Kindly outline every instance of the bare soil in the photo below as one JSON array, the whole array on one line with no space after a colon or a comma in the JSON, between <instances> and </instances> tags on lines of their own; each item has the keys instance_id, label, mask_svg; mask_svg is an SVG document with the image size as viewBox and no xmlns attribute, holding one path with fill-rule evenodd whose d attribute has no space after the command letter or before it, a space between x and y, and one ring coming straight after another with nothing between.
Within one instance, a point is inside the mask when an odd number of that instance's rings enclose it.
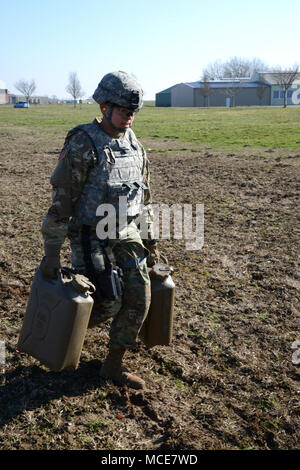
<instances>
[{"instance_id":1,"label":"bare soil","mask_svg":"<svg viewBox=\"0 0 300 470\"><path fill-rule=\"evenodd\" d=\"M45 449L191 450L242 449L300 449L299 434L300 404L299 367L292 362L292 344L300 335L299 291L300 287L299 256L299 175L300 151L273 149L216 150L165 140L143 141L151 159L153 200L158 203L205 204L205 240L202 250L186 251L185 240L162 240L159 247L174 268L176 297L173 345L168 347L156 346L148 351L142 342L127 356L126 365L145 379L148 387L143 392L117 386L99 377L99 369L106 353L109 324L88 330L79 368L75 371L52 372L27 355L15 350L34 272L43 255L40 227L51 198L49 179L63 140L63 136L32 135L24 130L1 132L0 149L1 189L0 340L5 342L6 356L0 387L0 448L8 450ZM64 248L64 265L68 264L69 248Z\"/></svg>"}]
</instances>

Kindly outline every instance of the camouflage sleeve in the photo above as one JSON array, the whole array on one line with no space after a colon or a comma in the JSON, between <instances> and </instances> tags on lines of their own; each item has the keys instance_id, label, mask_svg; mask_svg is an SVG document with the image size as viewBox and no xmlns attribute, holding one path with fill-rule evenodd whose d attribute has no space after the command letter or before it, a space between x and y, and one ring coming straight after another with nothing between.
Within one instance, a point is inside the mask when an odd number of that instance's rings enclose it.
<instances>
[{"instance_id":1,"label":"camouflage sleeve","mask_svg":"<svg viewBox=\"0 0 300 470\"><path fill-rule=\"evenodd\" d=\"M142 148L144 159L143 178L144 184L148 187L144 191L144 209L143 214L146 220L148 227L148 239L153 239L154 237L153 219L152 200L150 185L150 163L145 151L143 147Z\"/></svg>"},{"instance_id":2,"label":"camouflage sleeve","mask_svg":"<svg viewBox=\"0 0 300 470\"><path fill-rule=\"evenodd\" d=\"M73 210L76 202L81 194L90 167L94 166L96 159L92 144L87 134L82 131L79 131L68 139L67 139L60 155L55 169L51 177L50 182L53 188L52 197L52 203L44 219L41 230L45 244L50 245L61 246L64 242L68 232L69 219L73 214Z\"/></svg>"}]
</instances>

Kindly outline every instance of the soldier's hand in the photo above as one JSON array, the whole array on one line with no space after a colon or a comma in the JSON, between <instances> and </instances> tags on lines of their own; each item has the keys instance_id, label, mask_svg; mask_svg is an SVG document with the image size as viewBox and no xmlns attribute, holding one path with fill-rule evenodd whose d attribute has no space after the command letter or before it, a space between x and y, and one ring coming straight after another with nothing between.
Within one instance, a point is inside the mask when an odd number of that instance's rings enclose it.
<instances>
[{"instance_id":1,"label":"soldier's hand","mask_svg":"<svg viewBox=\"0 0 300 470\"><path fill-rule=\"evenodd\" d=\"M160 257L160 254L158 249L156 240L143 240L143 243L146 249L147 249L149 253L147 259L147 266L150 267L154 266L154 264L158 262Z\"/></svg>"},{"instance_id":2,"label":"soldier's hand","mask_svg":"<svg viewBox=\"0 0 300 470\"><path fill-rule=\"evenodd\" d=\"M52 257L48 256L44 256L42 260L40 265L40 269L45 277L53 278L57 278L59 270L60 270L60 257L58 256Z\"/></svg>"},{"instance_id":3,"label":"soldier's hand","mask_svg":"<svg viewBox=\"0 0 300 470\"><path fill-rule=\"evenodd\" d=\"M45 277L53 278L57 278L59 270L60 270L60 252L61 246L59 245L50 245L45 243L44 249L45 253L45 256L44 256L40 265L40 269Z\"/></svg>"}]
</instances>

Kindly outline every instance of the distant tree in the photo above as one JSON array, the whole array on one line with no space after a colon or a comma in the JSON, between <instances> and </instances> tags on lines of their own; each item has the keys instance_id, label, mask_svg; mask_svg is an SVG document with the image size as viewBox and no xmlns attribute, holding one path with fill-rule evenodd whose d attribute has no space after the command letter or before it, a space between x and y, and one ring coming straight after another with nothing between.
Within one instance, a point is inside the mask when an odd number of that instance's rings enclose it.
<instances>
[{"instance_id":1,"label":"distant tree","mask_svg":"<svg viewBox=\"0 0 300 470\"><path fill-rule=\"evenodd\" d=\"M68 93L73 97L74 103L74 107L76 107L77 99L79 99L83 97L85 93L82 88L76 72L73 72L69 74L69 80L68 84L66 88L67 93Z\"/></svg>"},{"instance_id":2,"label":"distant tree","mask_svg":"<svg viewBox=\"0 0 300 470\"><path fill-rule=\"evenodd\" d=\"M235 107L236 101L236 97L240 89L240 79L245 78L251 78L254 73L260 71L269 71L270 67L258 58L249 59L235 56L230 58L226 61L223 62L218 60L207 65L207 66L203 71L203 76L207 77L207 81L218 80L223 80L227 79L227 85L223 92L225 96L230 98L230 105ZM261 92L265 92L264 88Z\"/></svg>"},{"instance_id":3,"label":"distant tree","mask_svg":"<svg viewBox=\"0 0 300 470\"><path fill-rule=\"evenodd\" d=\"M270 66L259 58L253 58L250 62L250 76L251 76L256 72L266 72L270 71Z\"/></svg>"},{"instance_id":4,"label":"distant tree","mask_svg":"<svg viewBox=\"0 0 300 470\"><path fill-rule=\"evenodd\" d=\"M229 78L238 78L251 77L254 72L262 71L266 71L270 68L263 61L258 58L250 59L238 57L231 57L224 65L224 77Z\"/></svg>"},{"instance_id":5,"label":"distant tree","mask_svg":"<svg viewBox=\"0 0 300 470\"><path fill-rule=\"evenodd\" d=\"M227 61L223 62L219 60L209 64L203 71L203 74L207 75L209 80L219 80L223 78L238 78L251 77L254 72L263 71L268 71L270 67L261 60L262 59L257 58L249 59L235 56L228 59Z\"/></svg>"},{"instance_id":6,"label":"distant tree","mask_svg":"<svg viewBox=\"0 0 300 470\"><path fill-rule=\"evenodd\" d=\"M298 79L299 77L299 64L294 65L287 68L282 68L281 66L277 66L276 68L272 70L272 74L276 83L280 86L284 93L284 102L283 107L287 107L287 92L297 77Z\"/></svg>"},{"instance_id":7,"label":"distant tree","mask_svg":"<svg viewBox=\"0 0 300 470\"><path fill-rule=\"evenodd\" d=\"M204 106L209 107L209 101L210 95L215 91L211 88L209 79L208 74L204 73L201 79L201 85L200 92L204 99Z\"/></svg>"},{"instance_id":8,"label":"distant tree","mask_svg":"<svg viewBox=\"0 0 300 470\"><path fill-rule=\"evenodd\" d=\"M256 92L259 100L260 106L262 103L262 101L265 94L268 89L268 87L262 83L259 83L258 88L257 86Z\"/></svg>"},{"instance_id":9,"label":"distant tree","mask_svg":"<svg viewBox=\"0 0 300 470\"><path fill-rule=\"evenodd\" d=\"M202 76L205 76L207 80L211 81L214 80L219 80L224 77L224 65L220 60L216 60L215 62L210 63L203 69Z\"/></svg>"},{"instance_id":10,"label":"distant tree","mask_svg":"<svg viewBox=\"0 0 300 470\"><path fill-rule=\"evenodd\" d=\"M238 93L240 89L240 81L238 80L233 80L228 83L228 82L223 85L229 85L225 87L224 88L223 93L225 96L230 98L230 106L233 107L236 105L236 96Z\"/></svg>"},{"instance_id":11,"label":"distant tree","mask_svg":"<svg viewBox=\"0 0 300 470\"><path fill-rule=\"evenodd\" d=\"M23 94L26 99L26 100L28 103L33 94L36 89L36 85L34 80L32 79L30 82L23 79L20 80L14 84L15 88Z\"/></svg>"},{"instance_id":12,"label":"distant tree","mask_svg":"<svg viewBox=\"0 0 300 470\"><path fill-rule=\"evenodd\" d=\"M250 77L250 61L247 59L243 59L239 57L233 57L228 60L228 61L224 63L224 75L222 75L226 78L235 78Z\"/></svg>"}]
</instances>

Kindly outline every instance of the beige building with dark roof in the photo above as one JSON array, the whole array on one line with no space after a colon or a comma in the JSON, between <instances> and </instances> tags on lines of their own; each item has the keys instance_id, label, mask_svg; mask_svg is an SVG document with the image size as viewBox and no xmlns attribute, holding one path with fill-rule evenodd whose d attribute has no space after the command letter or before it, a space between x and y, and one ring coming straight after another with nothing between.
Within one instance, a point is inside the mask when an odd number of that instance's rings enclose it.
<instances>
[{"instance_id":1,"label":"beige building with dark roof","mask_svg":"<svg viewBox=\"0 0 300 470\"><path fill-rule=\"evenodd\" d=\"M8 104L9 102L9 94L7 89L4 89L0 88L0 104Z\"/></svg>"}]
</instances>

